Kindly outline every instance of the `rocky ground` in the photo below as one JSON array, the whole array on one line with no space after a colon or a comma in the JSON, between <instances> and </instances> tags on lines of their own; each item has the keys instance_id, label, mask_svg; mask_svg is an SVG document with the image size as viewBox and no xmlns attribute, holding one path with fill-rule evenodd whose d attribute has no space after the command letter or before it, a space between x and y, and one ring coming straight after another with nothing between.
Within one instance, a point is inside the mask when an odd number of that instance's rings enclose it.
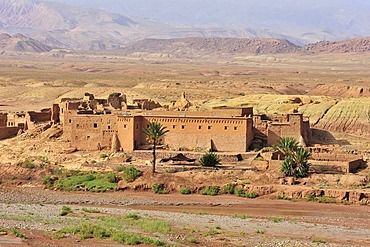
<instances>
[{"instance_id":1,"label":"rocky ground","mask_svg":"<svg viewBox=\"0 0 370 247\"><path fill-rule=\"evenodd\" d=\"M67 239L55 240L45 233L67 226L95 220L81 213L81 208L90 208L99 209L99 215L107 217L112 215L116 217L132 213L136 213L144 217L160 219L170 223L173 227L175 233L162 236L168 243L173 243L177 246L265 246L370 246L370 210L369 206L345 205L293 202L281 200L253 199L238 198L230 196L221 196L211 197L196 195L157 195L150 193L142 193L122 192L98 194L88 193L70 193L44 190L40 188L6 188L2 187L0 191L0 226L8 229L16 227L25 234L25 239L18 239L11 235L0 237L0 246L64 246L71 243L75 246L117 246L110 241L94 242L90 240L81 241L74 236ZM187 234L181 234L181 229L188 229L197 240L198 244L186 243ZM69 205L75 213L66 217L59 216L63 205Z\"/></svg>"}]
</instances>

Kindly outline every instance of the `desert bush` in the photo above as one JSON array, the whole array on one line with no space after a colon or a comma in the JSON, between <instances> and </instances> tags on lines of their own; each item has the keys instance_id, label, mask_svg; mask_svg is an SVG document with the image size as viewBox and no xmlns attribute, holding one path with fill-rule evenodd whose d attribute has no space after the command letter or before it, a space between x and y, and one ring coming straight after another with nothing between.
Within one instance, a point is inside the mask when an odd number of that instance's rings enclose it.
<instances>
[{"instance_id":1,"label":"desert bush","mask_svg":"<svg viewBox=\"0 0 370 247\"><path fill-rule=\"evenodd\" d=\"M127 182L132 182L136 180L136 179L142 175L142 172L135 167L136 166L130 165L132 166L125 167L122 169L123 175L122 175L124 180Z\"/></svg>"},{"instance_id":2,"label":"desert bush","mask_svg":"<svg viewBox=\"0 0 370 247\"><path fill-rule=\"evenodd\" d=\"M108 172L110 173L105 174L104 177L105 180L110 183L117 183L119 180L116 174L112 172Z\"/></svg>"},{"instance_id":3,"label":"desert bush","mask_svg":"<svg viewBox=\"0 0 370 247\"><path fill-rule=\"evenodd\" d=\"M200 159L200 164L203 166L208 167L212 167L216 166L220 164L220 160L217 154L212 152L206 152Z\"/></svg>"},{"instance_id":4,"label":"desert bush","mask_svg":"<svg viewBox=\"0 0 370 247\"><path fill-rule=\"evenodd\" d=\"M218 186L209 186L200 191L201 194L204 195L209 195L213 196L218 195L220 191L220 187Z\"/></svg>"},{"instance_id":5,"label":"desert bush","mask_svg":"<svg viewBox=\"0 0 370 247\"><path fill-rule=\"evenodd\" d=\"M141 219L141 216L135 213L129 213L131 214L127 214L125 217L125 219L128 219L137 220Z\"/></svg>"},{"instance_id":6,"label":"desert bush","mask_svg":"<svg viewBox=\"0 0 370 247\"><path fill-rule=\"evenodd\" d=\"M73 213L72 209L71 208L67 206L63 206L62 209L61 214L60 212L60 216L65 216L71 213Z\"/></svg>"},{"instance_id":7,"label":"desert bush","mask_svg":"<svg viewBox=\"0 0 370 247\"><path fill-rule=\"evenodd\" d=\"M26 160L25 160L22 165L24 168L31 169L33 169L37 166L32 162L34 161Z\"/></svg>"},{"instance_id":8,"label":"desert bush","mask_svg":"<svg viewBox=\"0 0 370 247\"><path fill-rule=\"evenodd\" d=\"M14 234L16 237L24 239L22 238L26 238L25 237L24 233L23 233L16 228L12 228L11 230L12 234Z\"/></svg>"},{"instance_id":9,"label":"desert bush","mask_svg":"<svg viewBox=\"0 0 370 247\"><path fill-rule=\"evenodd\" d=\"M74 175L69 176L64 174L60 175L60 178L54 183L54 187L61 190L68 191L80 191L101 192L112 191L116 189L118 180L117 176L113 173L102 173L98 174L94 174Z\"/></svg>"},{"instance_id":10,"label":"desert bush","mask_svg":"<svg viewBox=\"0 0 370 247\"><path fill-rule=\"evenodd\" d=\"M104 153L102 153L98 156L102 159L104 159L109 157L109 155Z\"/></svg>"},{"instance_id":11,"label":"desert bush","mask_svg":"<svg viewBox=\"0 0 370 247\"><path fill-rule=\"evenodd\" d=\"M256 192L252 191L243 191L245 190L241 188L237 188L234 190L234 194L239 197L254 198L258 197L258 194Z\"/></svg>"},{"instance_id":12,"label":"desert bush","mask_svg":"<svg viewBox=\"0 0 370 247\"><path fill-rule=\"evenodd\" d=\"M100 213L100 210L98 209L82 208L81 210L84 212L89 213Z\"/></svg>"},{"instance_id":13,"label":"desert bush","mask_svg":"<svg viewBox=\"0 0 370 247\"><path fill-rule=\"evenodd\" d=\"M154 183L152 186L152 191L157 194L166 194L167 192L165 188L164 184L162 184Z\"/></svg>"},{"instance_id":14,"label":"desert bush","mask_svg":"<svg viewBox=\"0 0 370 247\"><path fill-rule=\"evenodd\" d=\"M59 177L49 175L45 175L47 176L42 177L42 181L41 181L43 185L45 185L48 189L52 189L55 183L56 180L57 182L58 178Z\"/></svg>"},{"instance_id":15,"label":"desert bush","mask_svg":"<svg viewBox=\"0 0 370 247\"><path fill-rule=\"evenodd\" d=\"M191 189L190 189L186 187L182 187L184 188L180 188L180 193L184 195L187 195L192 193Z\"/></svg>"},{"instance_id":16,"label":"desert bush","mask_svg":"<svg viewBox=\"0 0 370 247\"><path fill-rule=\"evenodd\" d=\"M228 184L227 185L223 187L222 192L224 194L234 194L235 186L235 185L230 183Z\"/></svg>"}]
</instances>

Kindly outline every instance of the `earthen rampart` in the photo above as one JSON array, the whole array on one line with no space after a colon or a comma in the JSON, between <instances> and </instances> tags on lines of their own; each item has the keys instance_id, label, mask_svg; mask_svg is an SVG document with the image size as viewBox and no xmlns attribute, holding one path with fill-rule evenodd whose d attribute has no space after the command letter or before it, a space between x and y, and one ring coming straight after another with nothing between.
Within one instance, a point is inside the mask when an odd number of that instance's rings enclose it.
<instances>
[{"instance_id":1,"label":"earthen rampart","mask_svg":"<svg viewBox=\"0 0 370 247\"><path fill-rule=\"evenodd\" d=\"M0 113L0 127L6 127L7 125L7 114L5 113Z\"/></svg>"},{"instance_id":2,"label":"earthen rampart","mask_svg":"<svg viewBox=\"0 0 370 247\"><path fill-rule=\"evenodd\" d=\"M0 127L0 140L10 138L16 136L19 130L19 128L17 127Z\"/></svg>"}]
</instances>

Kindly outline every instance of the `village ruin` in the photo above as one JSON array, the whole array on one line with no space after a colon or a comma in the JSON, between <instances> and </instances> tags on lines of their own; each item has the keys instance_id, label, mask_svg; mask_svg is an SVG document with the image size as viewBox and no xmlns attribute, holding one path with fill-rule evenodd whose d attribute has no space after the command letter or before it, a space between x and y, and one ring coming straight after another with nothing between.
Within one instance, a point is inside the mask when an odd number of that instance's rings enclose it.
<instances>
[{"instance_id":1,"label":"village ruin","mask_svg":"<svg viewBox=\"0 0 370 247\"><path fill-rule=\"evenodd\" d=\"M159 146L161 150L184 152L194 151L198 152L213 151L225 153L244 153L252 149L255 145L262 147L276 145L281 137L286 136L293 137L298 140L301 146L310 146L312 153L311 159L312 171L319 173L343 173L354 172L364 161L362 156L343 152L333 147L323 149L312 143L312 133L309 120L300 113L293 113L282 115L253 114L253 107L230 107L222 106L213 108L209 111L194 111L188 110L192 105L183 92L180 100L171 102L169 106L163 106L157 102L147 99L141 99L133 100L132 104L128 104L126 96L119 93L110 94L107 99L96 99L93 94L86 93L83 99L63 98L49 109L44 109L39 112L5 113L0 113L0 139L6 139L28 130L32 130L41 124L47 125L58 124L63 125L63 140L67 142L71 148L85 151L108 150L112 152L130 152L151 149L143 130L149 123L155 121L160 123L170 131L160 140ZM269 166L279 165L281 158L277 153L262 151L262 155Z\"/></svg>"}]
</instances>

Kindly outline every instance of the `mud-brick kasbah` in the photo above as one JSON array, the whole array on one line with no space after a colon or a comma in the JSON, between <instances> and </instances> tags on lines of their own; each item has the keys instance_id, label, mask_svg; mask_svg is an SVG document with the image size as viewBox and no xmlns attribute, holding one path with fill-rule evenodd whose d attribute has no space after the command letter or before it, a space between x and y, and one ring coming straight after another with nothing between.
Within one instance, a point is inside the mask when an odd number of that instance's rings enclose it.
<instances>
[{"instance_id":1,"label":"mud-brick kasbah","mask_svg":"<svg viewBox=\"0 0 370 247\"><path fill-rule=\"evenodd\" d=\"M107 99L96 99L93 94L86 93L83 98L62 98L49 109L45 109L38 112L12 113L0 113L0 139L8 138L46 123L63 125L63 138L73 149L90 151L108 149L114 152L129 152L147 149L149 144L143 130L151 122L155 121L160 123L170 131L160 140L160 148L171 151L196 151L200 152L209 151L244 153L252 146L267 146L276 144L281 137L286 136L294 137L303 146L309 145L312 137L309 121L302 114L297 112L283 115L277 115L253 114L253 107L227 107L223 106L215 107L208 111L198 111L186 97L184 92L180 99L163 106L157 102L147 99L136 99L129 105L125 96L120 93L111 93ZM345 171L349 171L358 165L362 161L362 157L346 154L329 153L323 158L320 148L318 153L313 155L317 157L317 162L345 162Z\"/></svg>"}]
</instances>

